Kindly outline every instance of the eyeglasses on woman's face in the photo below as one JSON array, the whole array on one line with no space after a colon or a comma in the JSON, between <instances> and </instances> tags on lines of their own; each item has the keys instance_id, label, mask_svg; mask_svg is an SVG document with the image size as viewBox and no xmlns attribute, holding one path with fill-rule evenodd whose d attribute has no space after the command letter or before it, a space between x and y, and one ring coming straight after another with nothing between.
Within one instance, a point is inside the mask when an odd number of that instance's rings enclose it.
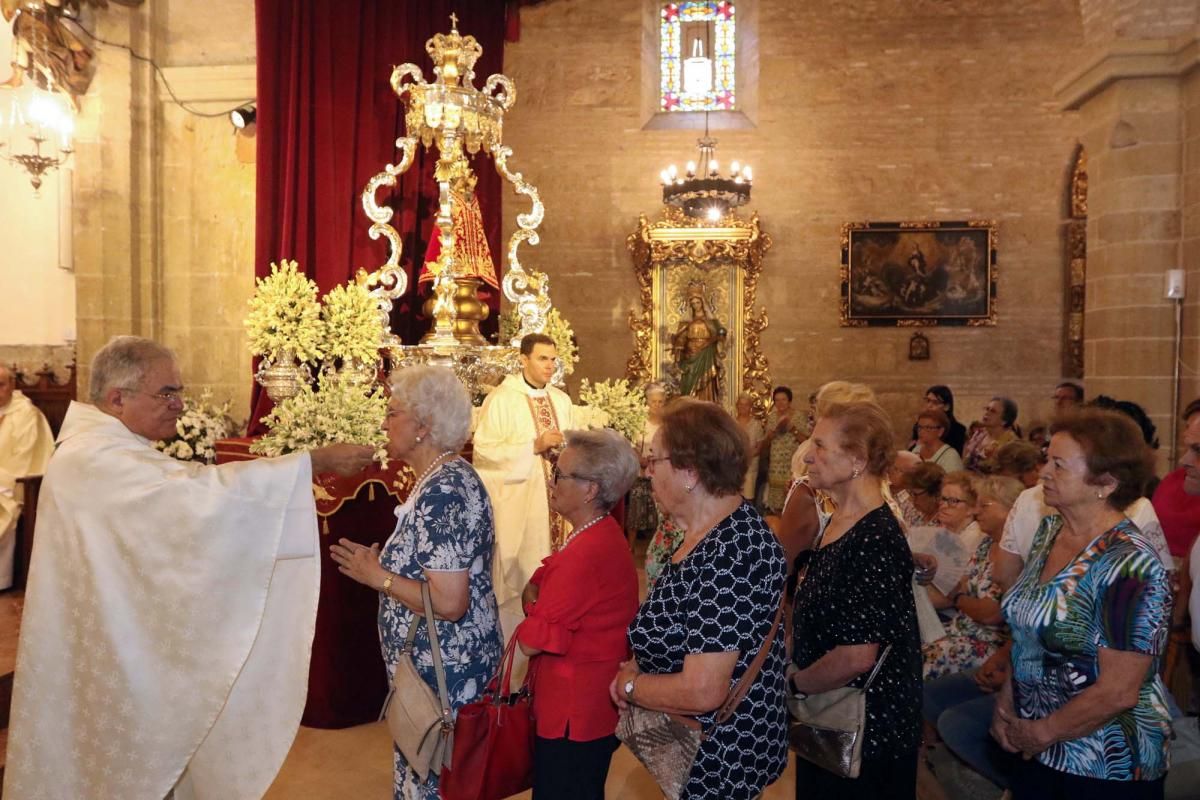
<instances>
[{"instance_id":1,"label":"eyeglasses on woman's face","mask_svg":"<svg viewBox=\"0 0 1200 800\"><path fill-rule=\"evenodd\" d=\"M939 503L946 505L952 508L957 508L960 506L966 505L967 501L965 499L942 495L939 500Z\"/></svg>"},{"instance_id":2,"label":"eyeglasses on woman's face","mask_svg":"<svg viewBox=\"0 0 1200 800\"><path fill-rule=\"evenodd\" d=\"M657 463L670 460L670 456L653 456L646 459L646 467L647 471L652 471Z\"/></svg>"},{"instance_id":3,"label":"eyeglasses on woman's face","mask_svg":"<svg viewBox=\"0 0 1200 800\"><path fill-rule=\"evenodd\" d=\"M551 482L557 484L560 479L568 479L582 481L595 482L595 479L588 476L572 473L562 472L557 465L554 465L551 474Z\"/></svg>"},{"instance_id":4,"label":"eyeglasses on woman's face","mask_svg":"<svg viewBox=\"0 0 1200 800\"><path fill-rule=\"evenodd\" d=\"M925 431L937 431L942 430L942 426L933 424L918 424L917 426L918 430Z\"/></svg>"}]
</instances>

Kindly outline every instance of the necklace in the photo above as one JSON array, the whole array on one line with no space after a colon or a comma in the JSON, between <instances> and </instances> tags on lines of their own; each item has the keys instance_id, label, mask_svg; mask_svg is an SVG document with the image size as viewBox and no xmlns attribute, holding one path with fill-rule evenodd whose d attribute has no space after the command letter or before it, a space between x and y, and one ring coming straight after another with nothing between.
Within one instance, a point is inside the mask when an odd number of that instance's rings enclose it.
<instances>
[{"instance_id":1,"label":"necklace","mask_svg":"<svg viewBox=\"0 0 1200 800\"><path fill-rule=\"evenodd\" d=\"M594 518L578 528L574 529L559 549L559 553L563 550L580 534L609 515L603 514Z\"/></svg>"},{"instance_id":2,"label":"necklace","mask_svg":"<svg viewBox=\"0 0 1200 800\"><path fill-rule=\"evenodd\" d=\"M423 486L424 482L433 472L438 467L445 463L443 459L449 460L446 457L453 457L458 454L454 451L445 451L437 456L414 483L410 496L415 497Z\"/></svg>"}]
</instances>

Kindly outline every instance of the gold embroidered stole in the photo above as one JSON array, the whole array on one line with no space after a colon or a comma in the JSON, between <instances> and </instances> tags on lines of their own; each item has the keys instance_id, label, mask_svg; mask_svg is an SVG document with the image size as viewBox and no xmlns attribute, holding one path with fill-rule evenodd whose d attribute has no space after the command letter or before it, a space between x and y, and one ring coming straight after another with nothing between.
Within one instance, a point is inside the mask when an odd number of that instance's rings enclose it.
<instances>
[{"instance_id":1,"label":"gold embroidered stole","mask_svg":"<svg viewBox=\"0 0 1200 800\"><path fill-rule=\"evenodd\" d=\"M548 393L541 396L526 395L535 426L535 439L547 431L561 431L554 408ZM551 509L549 513L549 524L550 540L552 552L556 552L561 548L566 536L566 523L563 517ZM550 499L549 495L551 476L559 452L558 448L552 448L541 454L541 460L548 506Z\"/></svg>"}]
</instances>

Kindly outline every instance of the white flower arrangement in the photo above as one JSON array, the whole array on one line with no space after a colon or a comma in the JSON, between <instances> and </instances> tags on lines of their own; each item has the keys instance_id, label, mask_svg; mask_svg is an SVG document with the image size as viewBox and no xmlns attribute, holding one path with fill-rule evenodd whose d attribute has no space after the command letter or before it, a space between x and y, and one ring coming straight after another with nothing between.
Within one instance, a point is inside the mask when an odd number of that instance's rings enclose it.
<instances>
[{"instance_id":1,"label":"white flower arrangement","mask_svg":"<svg viewBox=\"0 0 1200 800\"><path fill-rule=\"evenodd\" d=\"M388 402L382 387L376 386L369 391L344 381L321 381L318 391L303 383L298 394L280 403L262 421L270 430L251 446L251 452L269 457L300 451L307 451L333 443L347 443L373 446L376 450L376 460L386 464L386 435L382 428Z\"/></svg>"},{"instance_id":2,"label":"white flower arrangement","mask_svg":"<svg viewBox=\"0 0 1200 800\"><path fill-rule=\"evenodd\" d=\"M321 314L324 324L323 352L327 359L340 359L345 363L352 360L367 364L374 364L378 361L382 329L376 300L364 286L354 282L336 287L325 296Z\"/></svg>"},{"instance_id":3,"label":"white flower arrangement","mask_svg":"<svg viewBox=\"0 0 1200 800\"><path fill-rule=\"evenodd\" d=\"M642 390L631 385L626 379L606 380L592 384L585 378L581 383L579 396L582 402L605 413L608 417L607 426L616 430L632 443L637 442L643 434L648 414Z\"/></svg>"},{"instance_id":4,"label":"white flower arrangement","mask_svg":"<svg viewBox=\"0 0 1200 800\"><path fill-rule=\"evenodd\" d=\"M571 375L578 360L578 349L575 342L575 334L569 322L560 313L557 308L551 308L547 315L545 327L542 332L554 339L561 376ZM510 342L519 331L520 322L516 314L511 312L501 315L498 338L501 343Z\"/></svg>"},{"instance_id":5,"label":"white flower arrangement","mask_svg":"<svg viewBox=\"0 0 1200 800\"><path fill-rule=\"evenodd\" d=\"M250 311L245 321L250 341L251 352L276 362L286 353L290 353L303 362L315 362L323 356L321 341L326 328L322 326L317 284L299 272L295 261L284 261L279 264L271 263L271 274L256 281L256 291L250 302Z\"/></svg>"},{"instance_id":6,"label":"white flower arrangement","mask_svg":"<svg viewBox=\"0 0 1200 800\"><path fill-rule=\"evenodd\" d=\"M171 439L154 442L154 447L179 461L195 461L208 464L214 463L216 456L215 445L217 441L231 435L234 425L229 415L231 400L219 405L213 402L211 390L205 389L199 398L185 397L183 412L176 424L177 435Z\"/></svg>"}]
</instances>

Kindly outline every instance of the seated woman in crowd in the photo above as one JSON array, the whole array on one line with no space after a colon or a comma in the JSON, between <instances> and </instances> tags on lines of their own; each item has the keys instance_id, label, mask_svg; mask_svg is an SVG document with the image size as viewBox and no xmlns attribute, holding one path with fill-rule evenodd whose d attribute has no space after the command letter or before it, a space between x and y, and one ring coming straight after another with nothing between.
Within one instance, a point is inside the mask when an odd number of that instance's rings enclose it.
<instances>
[{"instance_id":1,"label":"seated woman in crowd","mask_svg":"<svg viewBox=\"0 0 1200 800\"><path fill-rule=\"evenodd\" d=\"M942 385L935 385L928 388L923 397L922 411L939 411L947 416L949 424L942 438L948 444L961 456L967 439L967 430L954 416L954 400L952 392L948 386ZM919 438L917 424L913 424L911 439L914 444Z\"/></svg>"},{"instance_id":2,"label":"seated woman in crowd","mask_svg":"<svg viewBox=\"0 0 1200 800\"><path fill-rule=\"evenodd\" d=\"M514 630L518 645L531 660L533 710L536 722L533 795L540 800L565 797L602 800L610 759L618 744L614 733L618 717L607 691L620 663L628 657L626 630L638 607L638 583L635 569L619 526L609 512L631 485L639 470L637 455L623 437L613 430L566 431L566 444L552 472L550 505L573 526L562 548L544 560L522 595L527 618Z\"/></svg>"},{"instance_id":3,"label":"seated woman in crowd","mask_svg":"<svg viewBox=\"0 0 1200 800\"><path fill-rule=\"evenodd\" d=\"M467 391L451 370L442 367L416 366L398 370L391 375L391 392L385 424L389 457L406 462L418 476L406 502L397 509L398 524L380 551L378 544L367 547L343 538L329 550L341 573L381 593L378 622L383 656L390 681L414 616L423 617L422 582L429 585L452 712L476 698L496 672L503 649L492 577L494 529L492 509L486 490L472 466L457 455L470 433L471 403ZM398 749L394 748L394 798L438 799L438 771L431 770L426 780L420 782ZM427 627L421 624L412 647L413 663L433 692L438 691Z\"/></svg>"},{"instance_id":4,"label":"seated woman in crowd","mask_svg":"<svg viewBox=\"0 0 1200 800\"><path fill-rule=\"evenodd\" d=\"M931 462L923 462L908 470L905 489L896 496L902 511L905 527L920 527L934 524L939 510L942 485L946 473L941 467Z\"/></svg>"},{"instance_id":5,"label":"seated woman in crowd","mask_svg":"<svg viewBox=\"0 0 1200 800\"><path fill-rule=\"evenodd\" d=\"M958 452L943 440L949 426L949 418L940 410L925 410L918 416L916 441L910 449L924 460L937 464L947 472L956 472L961 470L963 465L962 460Z\"/></svg>"},{"instance_id":6,"label":"seated woman in crowd","mask_svg":"<svg viewBox=\"0 0 1200 800\"><path fill-rule=\"evenodd\" d=\"M1019 481L1011 478L993 476L977 483L976 522L984 534L967 567L967 573L946 598L957 613L946 626L946 637L924 646L924 676L927 680L946 674L965 671L981 666L1005 641L1003 621L1000 610L1001 588L992 580L993 551L1002 534L1008 512L1023 488ZM952 495L957 488L958 476L948 476Z\"/></svg>"},{"instance_id":7,"label":"seated woman in crowd","mask_svg":"<svg viewBox=\"0 0 1200 800\"><path fill-rule=\"evenodd\" d=\"M1122 511L1141 493L1151 472L1151 455L1137 427L1124 415L1096 408L1061 417L1052 425L1048 464L1041 471L1046 501L1059 515L1043 518L1021 576L1003 600L1004 615L1013 633L1012 680L1000 687L991 732L1006 750L1025 756L1011 782L1015 799L1086 797L1161 798L1170 755L1171 726L1158 664L1167 640L1170 593L1167 571L1153 547Z\"/></svg>"},{"instance_id":8,"label":"seated woman in crowd","mask_svg":"<svg viewBox=\"0 0 1200 800\"><path fill-rule=\"evenodd\" d=\"M666 563L629 628L628 637L635 658L623 664L610 689L613 701L695 717L706 732L681 797L750 800L781 775L786 764L787 715L784 692L785 641L781 629L772 642L763 665L731 717L717 726L714 715L765 643L780 607L787 573L783 550L757 511L742 499L741 488L746 466L746 437L731 416L711 402L687 401L668 408L651 448L650 469L655 496L663 510L673 516L685 532L682 543Z\"/></svg>"},{"instance_id":9,"label":"seated woman in crowd","mask_svg":"<svg viewBox=\"0 0 1200 800\"><path fill-rule=\"evenodd\" d=\"M980 426L967 443L963 453L963 461L966 469L976 471L991 472L991 462L998 448L1008 442L1018 438L1014 428L1018 414L1017 404L1007 397L995 396L986 404Z\"/></svg>"},{"instance_id":10,"label":"seated woman in crowd","mask_svg":"<svg viewBox=\"0 0 1200 800\"><path fill-rule=\"evenodd\" d=\"M1021 482L1025 488L1030 488L1038 484L1043 455L1041 450L1031 443L1021 440L1014 440L1003 445L996 451L994 461L994 474L1013 478Z\"/></svg>"},{"instance_id":11,"label":"seated woman in crowd","mask_svg":"<svg viewBox=\"0 0 1200 800\"><path fill-rule=\"evenodd\" d=\"M791 688L811 695L847 685L862 686L889 644L891 648L866 696L866 722L860 774L856 779L842 778L798 756L796 763L796 798L915 798L917 755L921 734L921 651L912 591L913 560L897 517L883 500L883 480L893 456L893 431L886 413L874 403L856 403L824 409L805 457L811 486L831 496L836 506L810 559L805 577L797 587L794 608L794 666L789 668Z\"/></svg>"}]
</instances>

